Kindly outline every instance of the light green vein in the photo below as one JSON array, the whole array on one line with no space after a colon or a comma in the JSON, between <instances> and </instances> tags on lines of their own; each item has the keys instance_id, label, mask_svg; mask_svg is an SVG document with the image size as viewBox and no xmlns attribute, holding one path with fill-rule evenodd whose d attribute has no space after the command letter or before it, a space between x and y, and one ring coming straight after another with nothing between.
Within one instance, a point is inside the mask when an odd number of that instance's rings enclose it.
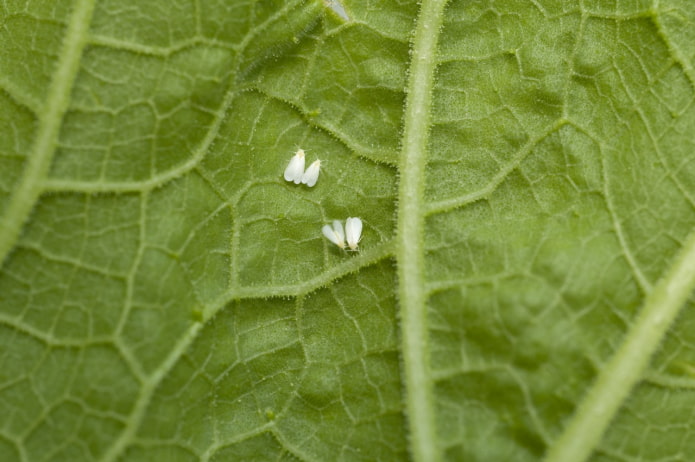
<instances>
[{"instance_id":1,"label":"light green vein","mask_svg":"<svg viewBox=\"0 0 695 462\"><path fill-rule=\"evenodd\" d=\"M179 360L197 338L202 328L215 317L217 313L234 300L249 298L259 298L265 296L288 296L299 293L305 294L324 286L330 282L330 278L336 278L356 271L391 255L392 245L390 241L368 252L364 252L341 265L333 272L329 272L318 278L311 280L310 285L302 284L296 286L281 288L263 295L258 295L258 289L241 289L237 292L232 291L218 298L204 313L201 322L193 323L172 348L171 352L153 374L143 381L141 389L125 429L107 450L101 459L102 462L111 462L122 456L123 451L133 441L155 392L162 380L168 375Z\"/></svg>"},{"instance_id":2,"label":"light green vein","mask_svg":"<svg viewBox=\"0 0 695 462\"><path fill-rule=\"evenodd\" d=\"M518 151L509 162L502 167L496 175L494 175L488 183L478 190L470 193L463 196L446 199L426 205L426 215L431 215L446 212L455 208L459 208L487 197L495 191L505 179L507 179L512 171L518 167L541 142L570 122L565 119L558 119L557 121L541 132L537 135L529 139Z\"/></svg>"},{"instance_id":3,"label":"light green vein","mask_svg":"<svg viewBox=\"0 0 695 462\"><path fill-rule=\"evenodd\" d=\"M342 263L329 267L316 276L297 284L277 286L256 286L232 288L221 297L221 302L212 304L214 311L234 300L279 297L305 296L349 274L357 272L362 269L375 264L393 255L394 241L387 241L369 249L361 251L359 255L348 257Z\"/></svg>"},{"instance_id":4,"label":"light green vein","mask_svg":"<svg viewBox=\"0 0 695 462\"><path fill-rule=\"evenodd\" d=\"M78 0L75 4L62 45L56 71L49 87L45 106L37 115L39 120L36 138L26 166L16 190L12 196L5 213L0 222L0 265L2 265L10 251L14 246L25 223L42 191L42 182L48 173L55 152L57 140L63 117L69 105L71 90L78 72L83 49L86 43L95 0Z\"/></svg>"},{"instance_id":5,"label":"light green vein","mask_svg":"<svg viewBox=\"0 0 695 462\"><path fill-rule=\"evenodd\" d=\"M218 136L220 128L228 111L239 92L231 88L226 93L220 108L216 111L209 129L198 147L188 160L168 170L158 173L147 179L135 181L106 181L99 182L68 179L50 178L44 180L43 189L48 192L77 192L89 194L107 192L127 193L132 192L141 192L157 188L168 182L178 178L198 167ZM222 43L215 43L214 46L237 50L241 56L258 36L265 32L277 21L288 14L291 9L303 5L302 0L286 4L275 14L260 24L237 46L226 46ZM134 45L130 48L125 48L125 44L118 42L107 42L107 38L96 38L92 35L90 44L104 46L111 46L116 49L123 49L136 53L157 56L167 56L175 53L186 47L198 44L209 44L208 41L196 39L168 50L160 50L142 45ZM234 80L239 71L240 60L238 56L236 63L230 74L230 88L234 85Z\"/></svg>"},{"instance_id":6,"label":"light green vein","mask_svg":"<svg viewBox=\"0 0 695 462\"><path fill-rule=\"evenodd\" d=\"M114 461L121 456L124 450L133 439L142 421L146 411L158 386L171 370L191 344L197 338L199 331L203 328L203 323L194 323L176 343L169 354L160 366L142 384L138 398L132 411L125 429L107 450L101 459L104 462Z\"/></svg>"},{"instance_id":7,"label":"light green vein","mask_svg":"<svg viewBox=\"0 0 695 462\"><path fill-rule=\"evenodd\" d=\"M412 457L417 462L433 462L440 459L432 393L432 379L429 361L428 326L426 312L426 294L424 286L424 175L429 131L437 45L446 0L422 0L412 47L412 59L408 84L404 123L403 144L400 159L399 205L397 245L398 275L406 408L409 425Z\"/></svg>"},{"instance_id":8,"label":"light green vein","mask_svg":"<svg viewBox=\"0 0 695 462\"><path fill-rule=\"evenodd\" d=\"M560 437L549 450L546 458L546 462L580 462L586 460L597 447L607 427L636 383L642 378L652 356L669 328L695 288L695 231L688 238L672 265L647 298L643 307L634 324L627 333L624 341L615 354L603 368L596 381L585 397Z\"/></svg>"}]
</instances>

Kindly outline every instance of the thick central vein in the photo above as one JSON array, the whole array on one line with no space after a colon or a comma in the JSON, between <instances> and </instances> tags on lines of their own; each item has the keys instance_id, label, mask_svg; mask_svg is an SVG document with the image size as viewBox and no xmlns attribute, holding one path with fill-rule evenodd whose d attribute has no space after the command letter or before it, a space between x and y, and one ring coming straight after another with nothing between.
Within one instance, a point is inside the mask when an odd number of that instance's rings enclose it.
<instances>
[{"instance_id":1,"label":"thick central vein","mask_svg":"<svg viewBox=\"0 0 695 462\"><path fill-rule=\"evenodd\" d=\"M412 59L408 84L404 126L403 143L400 160L399 204L397 250L403 360L407 415L409 423L412 455L415 461L427 462L440 460L438 448L429 358L428 327L426 312L426 295L424 289L424 178L429 131L434 73L436 66L436 49L446 0L422 0L412 47Z\"/></svg>"},{"instance_id":2,"label":"thick central vein","mask_svg":"<svg viewBox=\"0 0 695 462\"><path fill-rule=\"evenodd\" d=\"M49 87L45 106L38 116L38 127L32 151L28 156L27 163L3 217L0 220L0 267L16 242L23 226L30 214L42 190L42 183L50 168L56 148L57 140L63 117L69 105L71 90L78 72L83 49L87 41L89 28L94 7L94 0L78 0L73 9L62 45L54 76Z\"/></svg>"},{"instance_id":3,"label":"thick central vein","mask_svg":"<svg viewBox=\"0 0 695 462\"><path fill-rule=\"evenodd\" d=\"M668 271L651 292L634 324L627 333L624 341L615 354L602 369L595 383L581 403L561 436L549 450L545 462L580 462L586 460L596 448L608 426L635 385L642 376L651 358L663 339L668 329L685 305L688 298L695 288L695 230L687 240Z\"/></svg>"}]
</instances>

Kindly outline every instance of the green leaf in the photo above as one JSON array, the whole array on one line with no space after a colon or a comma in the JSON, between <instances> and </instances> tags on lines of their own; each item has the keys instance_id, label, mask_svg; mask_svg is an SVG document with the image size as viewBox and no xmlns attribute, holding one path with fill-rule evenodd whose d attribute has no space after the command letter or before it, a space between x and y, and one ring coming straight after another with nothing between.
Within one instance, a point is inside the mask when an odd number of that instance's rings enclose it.
<instances>
[{"instance_id":1,"label":"green leaf","mask_svg":"<svg viewBox=\"0 0 695 462\"><path fill-rule=\"evenodd\" d=\"M76 0L55 2L2 2L0 15L0 461L324 460L636 461L687 460L695 451L692 410L695 405L695 314L690 296L695 284L695 6L687 0L640 1L286 0ZM321 236L323 224L358 216L365 224L359 252L344 252ZM282 174L294 151L305 148L308 162L322 159L321 175L315 188L285 182Z\"/></svg>"}]
</instances>

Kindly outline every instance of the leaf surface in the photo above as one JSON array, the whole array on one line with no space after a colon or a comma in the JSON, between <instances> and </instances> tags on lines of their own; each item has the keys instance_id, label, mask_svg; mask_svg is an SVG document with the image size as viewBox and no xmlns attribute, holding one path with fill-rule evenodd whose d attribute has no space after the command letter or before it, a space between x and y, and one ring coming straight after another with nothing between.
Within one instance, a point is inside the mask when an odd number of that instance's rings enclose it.
<instances>
[{"instance_id":1,"label":"leaf surface","mask_svg":"<svg viewBox=\"0 0 695 462\"><path fill-rule=\"evenodd\" d=\"M0 460L50 461L227 460L550 460L643 461L684 460L695 453L692 410L695 405L695 318L688 297L695 285L695 134L695 6L686 0L614 2L592 1L413 1L75 0L62 2L4 2L0 10ZM365 223L359 252L343 252L322 236L322 225L356 216ZM285 182L282 172L298 147L306 150L307 164L321 158L321 173L315 188Z\"/></svg>"}]
</instances>

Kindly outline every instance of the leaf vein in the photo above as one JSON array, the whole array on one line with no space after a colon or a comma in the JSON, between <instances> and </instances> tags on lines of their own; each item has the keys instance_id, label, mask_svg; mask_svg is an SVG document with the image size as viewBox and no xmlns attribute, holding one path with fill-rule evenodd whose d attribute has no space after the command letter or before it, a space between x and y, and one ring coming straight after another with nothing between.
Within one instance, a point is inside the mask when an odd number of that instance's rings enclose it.
<instances>
[{"instance_id":1,"label":"leaf vein","mask_svg":"<svg viewBox=\"0 0 695 462\"><path fill-rule=\"evenodd\" d=\"M0 265L2 265L18 239L22 229L42 191L42 183L49 171L54 155L63 117L69 105L71 90L79 70L80 59L86 43L95 0L79 0L72 11L60 53L55 74L50 84L46 104L38 115L39 122L36 139L26 166L17 185L16 192L12 195L4 216L0 222Z\"/></svg>"},{"instance_id":2,"label":"leaf vein","mask_svg":"<svg viewBox=\"0 0 695 462\"><path fill-rule=\"evenodd\" d=\"M412 45L412 55L404 119L403 143L400 159L399 207L397 229L398 291L399 295L406 408L410 433L412 456L416 462L437 461L441 458L437 435L429 355L428 327L426 309L426 293L424 289L424 185L427 149L429 136L434 75L437 63L437 43L443 19L443 11L447 0L424 0L421 4Z\"/></svg>"},{"instance_id":3,"label":"leaf vein","mask_svg":"<svg viewBox=\"0 0 695 462\"><path fill-rule=\"evenodd\" d=\"M547 453L546 462L580 462L586 460L597 448L608 426L627 398L631 390L643 376L651 358L659 346L667 331L686 304L688 298L695 287L695 232L692 232L666 272L648 296L637 318L613 356L602 368L595 382L578 406L575 414L566 425L564 431Z\"/></svg>"}]
</instances>

